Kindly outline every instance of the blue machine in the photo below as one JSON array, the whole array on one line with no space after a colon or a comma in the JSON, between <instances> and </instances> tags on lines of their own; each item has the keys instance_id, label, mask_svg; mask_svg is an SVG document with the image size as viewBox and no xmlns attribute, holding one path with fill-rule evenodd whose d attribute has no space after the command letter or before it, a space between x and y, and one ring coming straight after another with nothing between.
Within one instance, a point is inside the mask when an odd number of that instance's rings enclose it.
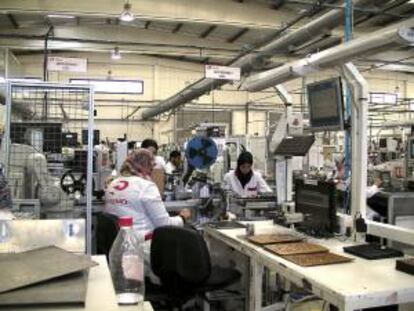
<instances>
[{"instance_id":1,"label":"blue machine","mask_svg":"<svg viewBox=\"0 0 414 311\"><path fill-rule=\"evenodd\" d=\"M216 144L211 138L199 136L196 136L189 141L186 148L185 154L189 164L198 169L203 169L207 168L213 164L216 160L218 155L218 149Z\"/></svg>"}]
</instances>

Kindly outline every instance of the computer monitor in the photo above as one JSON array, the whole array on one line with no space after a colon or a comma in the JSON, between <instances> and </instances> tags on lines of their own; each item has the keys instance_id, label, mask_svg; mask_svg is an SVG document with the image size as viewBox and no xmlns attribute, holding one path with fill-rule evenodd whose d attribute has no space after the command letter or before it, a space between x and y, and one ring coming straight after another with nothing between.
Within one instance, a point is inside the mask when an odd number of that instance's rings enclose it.
<instances>
[{"instance_id":1,"label":"computer monitor","mask_svg":"<svg viewBox=\"0 0 414 311\"><path fill-rule=\"evenodd\" d=\"M65 147L77 147L78 143L78 133L74 132L66 132L62 133L62 146Z\"/></svg>"},{"instance_id":2,"label":"computer monitor","mask_svg":"<svg viewBox=\"0 0 414 311\"><path fill-rule=\"evenodd\" d=\"M313 184L305 183L303 179L297 179L295 182L295 211L304 215L304 220L297 228L297 229L315 237L331 237L337 230L336 207L336 191L335 184L331 182L316 181Z\"/></svg>"},{"instance_id":3,"label":"computer monitor","mask_svg":"<svg viewBox=\"0 0 414 311\"><path fill-rule=\"evenodd\" d=\"M86 150L75 150L73 159L66 161L65 166L66 169L71 169L73 172L78 173L82 173L86 174L87 170L88 156L88 151ZM94 174L97 170L96 164L97 157L96 153L94 151L93 158L93 169L92 167Z\"/></svg>"},{"instance_id":4,"label":"computer monitor","mask_svg":"<svg viewBox=\"0 0 414 311\"><path fill-rule=\"evenodd\" d=\"M27 137L26 132L32 129L40 129L43 134L42 141L43 147L40 151L52 153L62 153L62 123L46 122L12 122L10 125L10 139L12 143L25 144L29 143L24 139Z\"/></svg>"},{"instance_id":5,"label":"computer monitor","mask_svg":"<svg viewBox=\"0 0 414 311\"><path fill-rule=\"evenodd\" d=\"M99 145L100 141L100 131L98 130L94 130L93 135L93 145ZM82 144L84 145L88 145L88 131L87 129L83 129L82 132Z\"/></svg>"},{"instance_id":6,"label":"computer monitor","mask_svg":"<svg viewBox=\"0 0 414 311\"><path fill-rule=\"evenodd\" d=\"M307 85L307 95L309 108L310 122L310 127L312 131L339 130L343 130L344 126L344 120L343 113L344 109L342 87L341 80L338 76L338 78L331 79L317 82Z\"/></svg>"},{"instance_id":7,"label":"computer monitor","mask_svg":"<svg viewBox=\"0 0 414 311\"><path fill-rule=\"evenodd\" d=\"M386 150L387 146L387 138L380 138L379 141L379 148L385 148Z\"/></svg>"},{"instance_id":8,"label":"computer monitor","mask_svg":"<svg viewBox=\"0 0 414 311\"><path fill-rule=\"evenodd\" d=\"M407 155L409 160L414 160L414 137L409 137L407 143L407 152L408 150Z\"/></svg>"}]
</instances>

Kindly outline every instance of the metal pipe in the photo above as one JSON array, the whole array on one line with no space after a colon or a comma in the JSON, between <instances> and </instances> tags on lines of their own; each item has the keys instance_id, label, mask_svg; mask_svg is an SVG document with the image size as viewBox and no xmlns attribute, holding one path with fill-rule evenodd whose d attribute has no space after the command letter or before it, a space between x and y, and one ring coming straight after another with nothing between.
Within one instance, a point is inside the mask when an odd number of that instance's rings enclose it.
<instances>
[{"instance_id":1,"label":"metal pipe","mask_svg":"<svg viewBox=\"0 0 414 311\"><path fill-rule=\"evenodd\" d=\"M343 7L332 10L310 22L303 27L293 31L282 37L276 39L260 48L254 53L246 54L228 65L235 67L240 67L244 74L253 68L255 63L265 58L269 58L276 52L284 50L290 46L312 39L316 35L320 34L322 30L332 29L340 25L344 15L344 9ZM161 102L155 107L145 109L141 113L141 118L145 120L156 116L162 113L180 106L210 91L227 83L227 81L202 78L190 86L187 87L178 93ZM366 0L356 0L355 5L363 6L378 1Z\"/></svg>"},{"instance_id":2,"label":"metal pipe","mask_svg":"<svg viewBox=\"0 0 414 311\"><path fill-rule=\"evenodd\" d=\"M393 48L403 45L414 45L414 17L405 21L348 42L312 55L306 58L286 64L282 66L251 76L244 81L241 89L249 91L259 91L273 86L305 75L311 72L318 71L322 68L343 64L355 57L370 53Z\"/></svg>"}]
</instances>

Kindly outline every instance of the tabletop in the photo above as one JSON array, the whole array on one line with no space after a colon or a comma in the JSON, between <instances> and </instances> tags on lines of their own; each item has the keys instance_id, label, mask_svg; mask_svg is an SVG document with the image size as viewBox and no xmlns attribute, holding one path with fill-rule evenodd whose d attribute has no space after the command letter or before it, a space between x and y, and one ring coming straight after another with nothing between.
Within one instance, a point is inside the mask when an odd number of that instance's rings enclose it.
<instances>
[{"instance_id":1,"label":"tabletop","mask_svg":"<svg viewBox=\"0 0 414 311\"><path fill-rule=\"evenodd\" d=\"M223 229L219 230L207 228L205 233L220 240L262 263L264 265L273 268L293 282L309 289L315 294L322 298L329 298L328 301L347 310L351 310L375 306L414 302L414 276L395 270L395 259L385 259L370 261L343 252L343 247L352 245L352 241L341 241L337 239L317 239L308 237L307 241L319 244L326 247L331 251L338 254L353 258L352 262L339 264L310 267L302 267L269 252L264 249L249 242L244 238L246 229ZM299 234L295 231L267 221L253 222L255 227L255 234L276 233L288 233Z\"/></svg>"}]
</instances>

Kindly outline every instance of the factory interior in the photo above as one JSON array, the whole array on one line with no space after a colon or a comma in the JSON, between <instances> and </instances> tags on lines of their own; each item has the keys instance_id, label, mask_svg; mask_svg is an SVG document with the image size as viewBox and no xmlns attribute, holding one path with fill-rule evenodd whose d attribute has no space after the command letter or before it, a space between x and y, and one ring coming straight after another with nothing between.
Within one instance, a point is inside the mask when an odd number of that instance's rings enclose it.
<instances>
[{"instance_id":1,"label":"factory interior","mask_svg":"<svg viewBox=\"0 0 414 311\"><path fill-rule=\"evenodd\" d=\"M0 310L179 311L414 311L414 0L60 0L0 0Z\"/></svg>"}]
</instances>

